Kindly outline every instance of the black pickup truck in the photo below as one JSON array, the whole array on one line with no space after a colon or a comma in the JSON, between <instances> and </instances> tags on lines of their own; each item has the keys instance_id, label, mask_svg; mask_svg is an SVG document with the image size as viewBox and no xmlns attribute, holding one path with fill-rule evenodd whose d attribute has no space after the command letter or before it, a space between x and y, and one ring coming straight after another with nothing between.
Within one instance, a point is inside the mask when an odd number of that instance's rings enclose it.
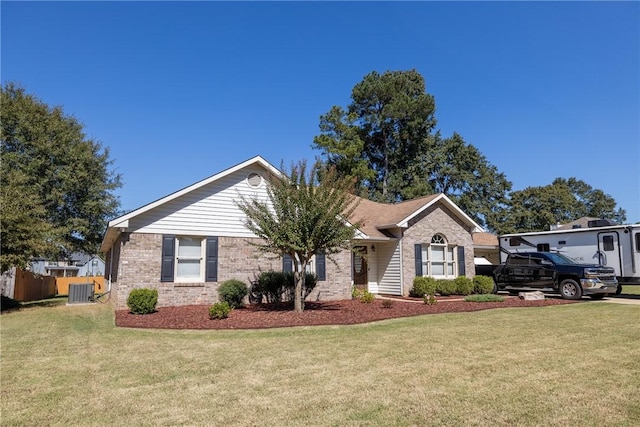
<instances>
[{"instance_id":1,"label":"black pickup truck","mask_svg":"<svg viewBox=\"0 0 640 427\"><path fill-rule=\"evenodd\" d=\"M588 264L578 264L561 254L549 252L510 253L505 263L498 266L492 271L497 290L505 290L511 293L536 290L547 292L559 292L563 299L580 299L583 295L587 295L594 299L599 299L608 294L615 294L618 287L614 269L610 267Z\"/></svg>"}]
</instances>

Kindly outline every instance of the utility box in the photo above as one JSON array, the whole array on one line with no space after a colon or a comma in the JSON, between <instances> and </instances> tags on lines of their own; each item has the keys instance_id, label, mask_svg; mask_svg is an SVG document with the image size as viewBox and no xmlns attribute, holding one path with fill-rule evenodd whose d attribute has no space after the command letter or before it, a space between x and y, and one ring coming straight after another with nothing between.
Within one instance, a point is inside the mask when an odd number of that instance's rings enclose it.
<instances>
[{"instance_id":1,"label":"utility box","mask_svg":"<svg viewBox=\"0 0 640 427\"><path fill-rule=\"evenodd\" d=\"M68 304L72 304L87 303L92 302L94 294L94 283L81 283L79 284L69 284Z\"/></svg>"}]
</instances>

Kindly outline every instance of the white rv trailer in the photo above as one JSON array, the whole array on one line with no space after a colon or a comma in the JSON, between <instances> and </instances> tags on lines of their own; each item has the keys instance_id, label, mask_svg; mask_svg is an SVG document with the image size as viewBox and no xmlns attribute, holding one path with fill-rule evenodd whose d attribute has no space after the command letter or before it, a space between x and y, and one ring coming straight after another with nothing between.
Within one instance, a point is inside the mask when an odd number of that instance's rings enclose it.
<instances>
[{"instance_id":1,"label":"white rv trailer","mask_svg":"<svg viewBox=\"0 0 640 427\"><path fill-rule=\"evenodd\" d=\"M558 252L571 258L577 263L606 265L614 268L620 285L640 285L640 224L628 225L616 225L606 220L589 220L586 228L574 224L574 228L567 228L541 232L518 233L501 235L499 241L501 262L505 262L508 253L542 251Z\"/></svg>"}]
</instances>

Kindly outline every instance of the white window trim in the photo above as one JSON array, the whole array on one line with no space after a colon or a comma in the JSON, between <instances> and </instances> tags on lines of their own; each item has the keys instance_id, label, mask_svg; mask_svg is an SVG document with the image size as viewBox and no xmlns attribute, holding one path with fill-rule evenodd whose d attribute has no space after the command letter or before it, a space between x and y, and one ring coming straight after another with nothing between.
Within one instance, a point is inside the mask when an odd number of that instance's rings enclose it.
<instances>
[{"instance_id":1,"label":"white window trim","mask_svg":"<svg viewBox=\"0 0 640 427\"><path fill-rule=\"evenodd\" d=\"M199 283L205 281L205 264L204 260L205 256L205 251L206 239L200 236L183 236L176 236L175 241L175 249L174 272L174 283ZM200 263L200 270L198 278L192 277L182 277L178 275L178 269L179 259L198 259L198 257L179 257L180 239L185 239L187 238L196 240L200 240L200 255L199 259Z\"/></svg>"},{"instance_id":2,"label":"white window trim","mask_svg":"<svg viewBox=\"0 0 640 427\"><path fill-rule=\"evenodd\" d=\"M455 279L458 275L457 251L455 245L449 245L442 235L435 235L441 237L444 242L443 244L437 243L422 244L422 272L423 276L430 277L437 279ZM437 246L438 247L444 248L444 260L435 262L433 259L432 248ZM432 274L434 264L442 264L443 266L444 275L436 275ZM452 268L452 274L447 274L450 265ZM451 255L452 259L448 259Z\"/></svg>"}]
</instances>

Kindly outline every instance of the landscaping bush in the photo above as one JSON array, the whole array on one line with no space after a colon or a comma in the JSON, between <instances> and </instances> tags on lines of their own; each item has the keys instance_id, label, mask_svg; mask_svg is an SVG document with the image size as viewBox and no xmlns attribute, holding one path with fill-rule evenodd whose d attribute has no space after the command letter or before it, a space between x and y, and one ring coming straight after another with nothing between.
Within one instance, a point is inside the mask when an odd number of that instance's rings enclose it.
<instances>
[{"instance_id":1,"label":"landscaping bush","mask_svg":"<svg viewBox=\"0 0 640 427\"><path fill-rule=\"evenodd\" d=\"M456 288L456 294L465 296L473 293L474 289L474 285L473 280L469 278L464 276L458 276L454 281Z\"/></svg>"},{"instance_id":2,"label":"landscaping bush","mask_svg":"<svg viewBox=\"0 0 640 427\"><path fill-rule=\"evenodd\" d=\"M505 299L501 296L493 294L477 294L475 295L470 295L465 297L464 300L470 302L501 302Z\"/></svg>"},{"instance_id":3,"label":"landscaping bush","mask_svg":"<svg viewBox=\"0 0 640 427\"><path fill-rule=\"evenodd\" d=\"M374 299L375 301L375 296L371 292L365 291L362 294L361 298L360 296L360 302L363 303L373 303Z\"/></svg>"},{"instance_id":4,"label":"landscaping bush","mask_svg":"<svg viewBox=\"0 0 640 427\"><path fill-rule=\"evenodd\" d=\"M219 288L218 293L221 301L227 302L231 308L239 308L244 306L244 298L248 295L248 290L247 285L243 282L239 280L235 279L231 279L222 283Z\"/></svg>"},{"instance_id":5,"label":"landscaping bush","mask_svg":"<svg viewBox=\"0 0 640 427\"><path fill-rule=\"evenodd\" d=\"M442 296L456 295L457 290L455 281L446 279L440 279L436 281L436 292Z\"/></svg>"},{"instance_id":6,"label":"landscaping bush","mask_svg":"<svg viewBox=\"0 0 640 427\"><path fill-rule=\"evenodd\" d=\"M436 281L433 277L418 276L413 279L413 287L410 292L410 296L420 298L424 297L426 295L432 295L436 293Z\"/></svg>"},{"instance_id":7,"label":"landscaping bush","mask_svg":"<svg viewBox=\"0 0 640 427\"><path fill-rule=\"evenodd\" d=\"M153 313L155 310L158 298L158 291L155 289L139 288L137 289L133 289L130 293L127 300L127 305L132 313L137 314L146 314Z\"/></svg>"},{"instance_id":8,"label":"landscaping bush","mask_svg":"<svg viewBox=\"0 0 640 427\"><path fill-rule=\"evenodd\" d=\"M268 271L260 274L256 283L255 288L256 291L261 293L268 303L278 303L281 301L284 284L284 273L280 272Z\"/></svg>"},{"instance_id":9,"label":"landscaping bush","mask_svg":"<svg viewBox=\"0 0 640 427\"><path fill-rule=\"evenodd\" d=\"M494 282L493 278L488 276L479 275L474 277L473 281L474 287L474 293L479 294L490 294L494 292Z\"/></svg>"},{"instance_id":10,"label":"landscaping bush","mask_svg":"<svg viewBox=\"0 0 640 427\"><path fill-rule=\"evenodd\" d=\"M293 301L295 294L295 280L293 271L284 273L285 277L285 282L284 299L288 301ZM315 275L311 273L305 273L305 282L303 296L303 300L306 299L316 286L317 284L317 279Z\"/></svg>"},{"instance_id":11,"label":"landscaping bush","mask_svg":"<svg viewBox=\"0 0 640 427\"><path fill-rule=\"evenodd\" d=\"M295 287L294 272L280 272L270 271L261 273L258 277L256 285L256 290L262 293L268 303L277 304L283 301L292 301L294 298ZM315 275L310 273L306 273L305 280L305 287L303 297L306 298L313 290L317 284L317 279Z\"/></svg>"},{"instance_id":12,"label":"landscaping bush","mask_svg":"<svg viewBox=\"0 0 640 427\"><path fill-rule=\"evenodd\" d=\"M214 319L223 319L228 317L230 313L233 309L230 304L226 301L222 301L214 304L209 308L209 318L213 320Z\"/></svg>"},{"instance_id":13,"label":"landscaping bush","mask_svg":"<svg viewBox=\"0 0 640 427\"><path fill-rule=\"evenodd\" d=\"M424 305L425 304L430 305L434 305L438 302L437 301L434 295L429 295L425 294L423 298Z\"/></svg>"}]
</instances>

